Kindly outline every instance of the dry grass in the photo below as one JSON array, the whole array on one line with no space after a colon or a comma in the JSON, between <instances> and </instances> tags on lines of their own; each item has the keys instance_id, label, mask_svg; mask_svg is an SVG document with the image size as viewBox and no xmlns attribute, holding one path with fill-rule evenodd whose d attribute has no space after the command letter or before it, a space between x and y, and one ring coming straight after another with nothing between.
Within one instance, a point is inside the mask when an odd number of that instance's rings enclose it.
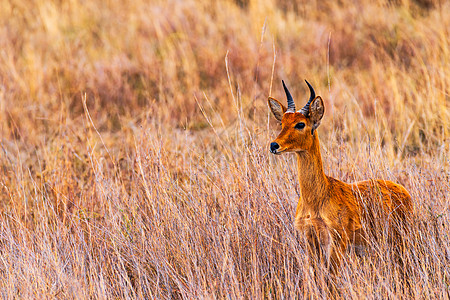
<instances>
[{"instance_id":1,"label":"dry grass","mask_svg":"<svg viewBox=\"0 0 450 300\"><path fill-rule=\"evenodd\" d=\"M279 81L286 79L299 106L307 99L303 78L307 78L325 100L326 114L319 130L326 173L348 182L368 178L384 178L403 183L413 196L416 222L408 234L406 281L390 256L392 249L381 239L372 245L370 254L360 259L350 252L335 283L341 298L450 298L449 142L450 112L450 3L444 0L354 1L197 1L52 1L0 0L0 202L0 290L3 298L297 298L309 294L326 297L327 270L320 269L314 281L311 261L304 253L302 238L293 228L293 218L298 192L295 164L292 156L272 157L266 147L279 128L269 117L266 99L271 89L273 97L284 98ZM275 50L274 82L270 86Z\"/></svg>"}]
</instances>

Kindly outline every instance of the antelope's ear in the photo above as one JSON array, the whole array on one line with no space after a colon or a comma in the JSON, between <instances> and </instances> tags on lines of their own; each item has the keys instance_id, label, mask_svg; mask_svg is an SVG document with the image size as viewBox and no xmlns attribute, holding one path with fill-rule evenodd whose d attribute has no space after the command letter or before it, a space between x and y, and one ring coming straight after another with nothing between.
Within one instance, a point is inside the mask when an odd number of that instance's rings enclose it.
<instances>
[{"instance_id":1,"label":"antelope's ear","mask_svg":"<svg viewBox=\"0 0 450 300\"><path fill-rule=\"evenodd\" d=\"M287 109L285 106L280 103L281 102L271 97L268 98L268 103L271 110L275 118L280 122L281 122L283 116Z\"/></svg>"},{"instance_id":2,"label":"antelope's ear","mask_svg":"<svg viewBox=\"0 0 450 300\"><path fill-rule=\"evenodd\" d=\"M319 126L322 118L324 114L324 104L322 99L320 96L316 96L310 105L309 112L309 117L311 121L312 127L311 133L314 134L314 130Z\"/></svg>"}]
</instances>

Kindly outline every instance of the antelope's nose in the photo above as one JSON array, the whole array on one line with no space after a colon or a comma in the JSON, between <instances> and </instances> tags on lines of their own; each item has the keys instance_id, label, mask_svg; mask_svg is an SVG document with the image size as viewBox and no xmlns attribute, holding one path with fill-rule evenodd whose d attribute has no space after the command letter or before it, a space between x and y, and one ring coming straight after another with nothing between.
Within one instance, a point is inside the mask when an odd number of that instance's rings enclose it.
<instances>
[{"instance_id":1,"label":"antelope's nose","mask_svg":"<svg viewBox=\"0 0 450 300\"><path fill-rule=\"evenodd\" d=\"M279 144L275 142L272 142L270 145L270 151L275 154L277 149L279 149Z\"/></svg>"}]
</instances>

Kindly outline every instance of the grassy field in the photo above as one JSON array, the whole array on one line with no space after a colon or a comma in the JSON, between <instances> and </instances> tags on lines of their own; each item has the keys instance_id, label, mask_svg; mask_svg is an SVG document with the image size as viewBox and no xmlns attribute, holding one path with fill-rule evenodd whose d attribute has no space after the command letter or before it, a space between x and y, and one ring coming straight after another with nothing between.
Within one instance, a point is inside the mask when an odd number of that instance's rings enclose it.
<instances>
[{"instance_id":1,"label":"grassy field","mask_svg":"<svg viewBox=\"0 0 450 300\"><path fill-rule=\"evenodd\" d=\"M299 108L306 102L309 94L303 80L308 79L325 101L325 116L319 129L325 173L347 182L380 177L402 183L412 195L415 208L415 222L407 236L410 246L405 256L408 266L405 279L392 258L389 243L372 243L370 254L360 258L349 252L334 283L342 299L450 298L450 148L450 2L445 0L351 1L230 0L226 1L187 0L117 1L54 1L0 0L0 289L2 298L176 298L287 299L312 295L326 299L327 271L319 267L314 280L313 262L304 252L303 238L292 225L299 192L294 155L272 156L267 147L280 129L270 114L266 99L270 95L284 101L281 79L286 80Z\"/></svg>"}]
</instances>

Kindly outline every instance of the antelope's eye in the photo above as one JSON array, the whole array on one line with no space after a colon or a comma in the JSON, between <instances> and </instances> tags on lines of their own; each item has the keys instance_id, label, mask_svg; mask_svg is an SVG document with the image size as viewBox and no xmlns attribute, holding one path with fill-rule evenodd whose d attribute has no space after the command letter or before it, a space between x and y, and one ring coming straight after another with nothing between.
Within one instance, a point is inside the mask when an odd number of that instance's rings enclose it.
<instances>
[{"instance_id":1,"label":"antelope's eye","mask_svg":"<svg viewBox=\"0 0 450 300\"><path fill-rule=\"evenodd\" d=\"M301 122L299 124L298 122L295 126L296 129L303 129L305 127L305 123Z\"/></svg>"}]
</instances>

